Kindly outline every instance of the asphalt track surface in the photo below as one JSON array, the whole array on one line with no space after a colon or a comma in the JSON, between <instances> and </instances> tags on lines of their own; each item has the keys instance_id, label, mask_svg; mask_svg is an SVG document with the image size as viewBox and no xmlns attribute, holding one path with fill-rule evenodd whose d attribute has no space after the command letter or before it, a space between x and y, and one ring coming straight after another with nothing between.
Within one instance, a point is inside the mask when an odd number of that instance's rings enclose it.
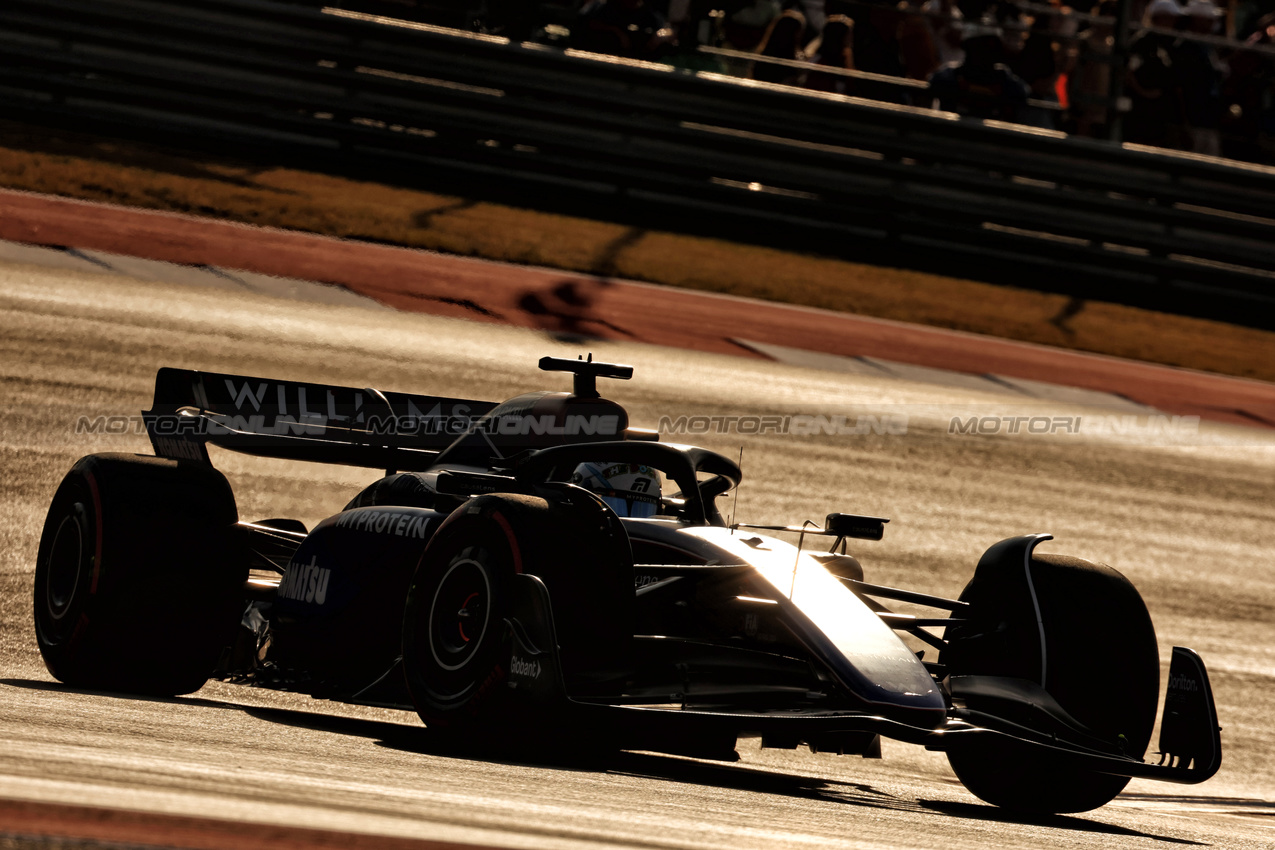
<instances>
[{"instance_id":1,"label":"asphalt track surface","mask_svg":"<svg viewBox=\"0 0 1275 850\"><path fill-rule=\"evenodd\" d=\"M533 368L542 355L575 356L587 347L545 331L173 285L124 277L0 262L0 802L0 847L88 846L273 847L730 847L1270 847L1275 845L1275 737L1269 729L1275 668L1275 581L1271 579L1269 533L1275 514L1275 442L1269 430L1208 423L1178 432L1118 430L1084 433L968 435L950 432L954 416L1075 418L1094 412L1065 404L618 341L590 341L596 357L635 364L636 380L609 388L641 426L695 414L737 424L752 416L806 413L869 423L864 434L705 433L694 440L732 455L743 449L747 479L734 514L746 521L797 522L837 509L891 516L886 539L858 549L872 581L956 594L985 547L1010 534L1049 530L1058 538L1044 548L1112 563L1139 586L1157 624L1163 661L1175 643L1200 650L1209 666L1224 728L1225 763L1215 780L1193 788L1137 781L1112 805L1082 816L1019 820L981 804L958 785L941 756L887 741L883 761L766 749L744 740L735 765L633 753L609 763L524 764L458 755L408 713L349 707L216 683L185 699L149 700L73 690L52 682L39 659L30 625L31 576L44 509L61 475L79 455L95 451L147 451L142 434L75 433L80 418L131 416L148 405L155 367L166 365L492 399L562 382ZM257 460L219 453L215 460L234 483L243 517L293 516L310 523L336 510L370 478L365 471Z\"/></svg>"}]
</instances>

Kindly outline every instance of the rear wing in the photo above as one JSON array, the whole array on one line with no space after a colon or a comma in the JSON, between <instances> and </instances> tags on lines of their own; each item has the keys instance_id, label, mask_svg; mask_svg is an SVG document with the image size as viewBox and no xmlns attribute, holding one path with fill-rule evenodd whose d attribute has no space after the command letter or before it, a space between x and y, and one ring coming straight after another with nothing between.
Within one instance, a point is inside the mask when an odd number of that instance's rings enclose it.
<instances>
[{"instance_id":1,"label":"rear wing","mask_svg":"<svg viewBox=\"0 0 1275 850\"><path fill-rule=\"evenodd\" d=\"M207 444L251 455L392 470L417 471L428 468L440 452L468 430L471 424L497 405L493 402L420 395L169 368L157 372L153 408L142 413L156 456L209 463Z\"/></svg>"}]
</instances>

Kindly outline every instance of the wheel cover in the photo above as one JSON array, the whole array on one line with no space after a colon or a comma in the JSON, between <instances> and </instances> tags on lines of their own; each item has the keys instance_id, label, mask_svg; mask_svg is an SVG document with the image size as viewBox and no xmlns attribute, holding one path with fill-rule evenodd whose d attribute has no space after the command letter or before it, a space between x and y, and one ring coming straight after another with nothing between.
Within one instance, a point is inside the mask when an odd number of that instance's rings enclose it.
<instances>
[{"instance_id":1,"label":"wheel cover","mask_svg":"<svg viewBox=\"0 0 1275 850\"><path fill-rule=\"evenodd\" d=\"M427 629L430 650L434 661L441 669L450 672L458 671L470 663L482 645L490 624L491 600L491 584L486 565L472 557L459 557L450 564L435 590L428 614Z\"/></svg>"},{"instance_id":2,"label":"wheel cover","mask_svg":"<svg viewBox=\"0 0 1275 850\"><path fill-rule=\"evenodd\" d=\"M84 505L77 503L73 512L64 517L58 527L46 561L44 603L52 625L60 627L74 605L83 575L84 557L84 528L80 518L84 513Z\"/></svg>"}]
</instances>

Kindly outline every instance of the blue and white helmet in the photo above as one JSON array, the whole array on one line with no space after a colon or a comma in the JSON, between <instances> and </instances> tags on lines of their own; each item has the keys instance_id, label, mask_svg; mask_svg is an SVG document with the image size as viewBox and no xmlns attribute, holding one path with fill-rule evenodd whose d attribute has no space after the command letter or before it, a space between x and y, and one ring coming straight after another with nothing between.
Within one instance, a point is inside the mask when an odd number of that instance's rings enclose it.
<instances>
[{"instance_id":1,"label":"blue and white helmet","mask_svg":"<svg viewBox=\"0 0 1275 850\"><path fill-rule=\"evenodd\" d=\"M598 495L621 517L645 518L659 513L661 490L659 475L653 468L644 465L625 463L581 463L575 470L569 481Z\"/></svg>"}]
</instances>

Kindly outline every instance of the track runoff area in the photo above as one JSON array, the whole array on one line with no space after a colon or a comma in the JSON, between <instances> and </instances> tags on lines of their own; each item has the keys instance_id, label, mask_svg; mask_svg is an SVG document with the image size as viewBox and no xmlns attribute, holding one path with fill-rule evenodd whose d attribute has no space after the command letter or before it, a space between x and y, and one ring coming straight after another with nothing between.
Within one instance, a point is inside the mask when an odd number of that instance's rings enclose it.
<instances>
[{"instance_id":1,"label":"track runoff area","mask_svg":"<svg viewBox=\"0 0 1275 850\"><path fill-rule=\"evenodd\" d=\"M1160 415L1269 426L1275 424L1275 385L969 334L832 312L543 269L499 264L420 251L0 189L0 258L91 271L108 271L230 292L252 292L339 304L380 303L396 309L551 331L567 338L644 342L684 349L766 358L800 366L946 385L1103 408L1134 429L1166 426ZM1024 428L1066 429L1069 425L981 420L974 425L983 432ZM1167 427L1185 427L1171 418Z\"/></svg>"}]
</instances>

